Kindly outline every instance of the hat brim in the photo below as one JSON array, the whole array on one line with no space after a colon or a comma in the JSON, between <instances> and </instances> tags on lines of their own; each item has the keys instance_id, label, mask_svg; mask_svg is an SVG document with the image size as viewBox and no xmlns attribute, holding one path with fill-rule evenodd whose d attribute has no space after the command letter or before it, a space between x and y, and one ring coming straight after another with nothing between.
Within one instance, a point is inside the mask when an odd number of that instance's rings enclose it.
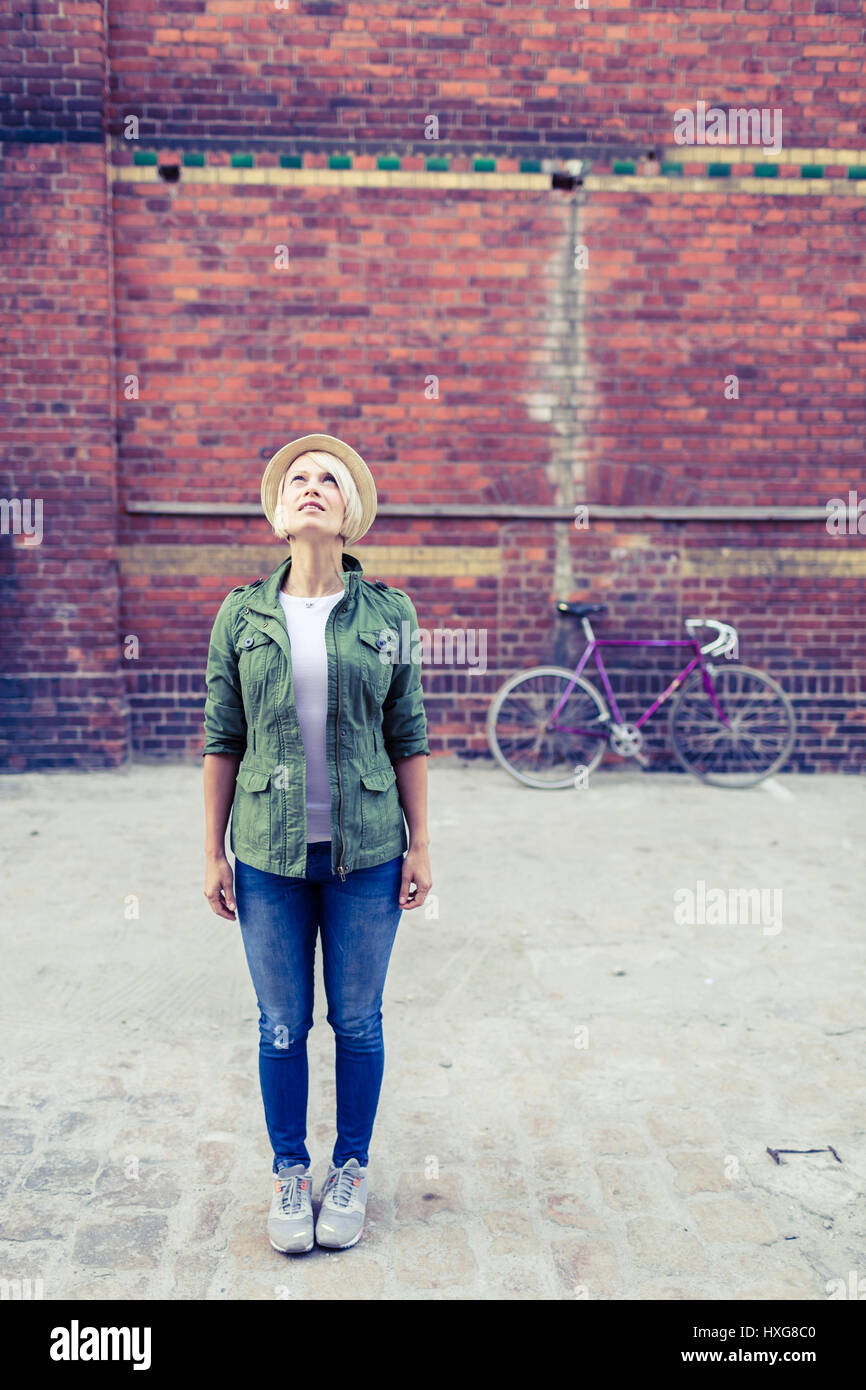
<instances>
[{"instance_id":1,"label":"hat brim","mask_svg":"<svg viewBox=\"0 0 866 1390\"><path fill-rule=\"evenodd\" d=\"M375 518L377 507L377 494L374 479L367 465L357 451L340 439L324 434L310 434L298 438L281 447L269 461L262 476L261 491L262 507L269 522L272 527L284 475L294 459L310 450L323 450L331 453L347 466L358 490L362 508L362 521L351 537L346 538L345 544L354 544L368 531Z\"/></svg>"}]
</instances>

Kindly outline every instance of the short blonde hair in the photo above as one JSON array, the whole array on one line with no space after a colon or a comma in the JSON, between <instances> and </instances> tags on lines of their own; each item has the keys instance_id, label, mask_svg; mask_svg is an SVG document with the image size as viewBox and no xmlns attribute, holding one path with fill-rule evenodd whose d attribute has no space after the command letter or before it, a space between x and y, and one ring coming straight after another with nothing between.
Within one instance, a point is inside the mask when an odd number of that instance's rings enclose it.
<instances>
[{"instance_id":1,"label":"short blonde hair","mask_svg":"<svg viewBox=\"0 0 866 1390\"><path fill-rule=\"evenodd\" d=\"M344 549L358 538L363 512L360 496L350 470L342 461L328 451L312 450L297 456L289 465L281 478L278 493L279 500L274 513L273 528L276 535L291 544L286 525L286 518L282 502L283 485L290 473L297 465L312 462L332 473L344 502L345 508L341 531Z\"/></svg>"}]
</instances>

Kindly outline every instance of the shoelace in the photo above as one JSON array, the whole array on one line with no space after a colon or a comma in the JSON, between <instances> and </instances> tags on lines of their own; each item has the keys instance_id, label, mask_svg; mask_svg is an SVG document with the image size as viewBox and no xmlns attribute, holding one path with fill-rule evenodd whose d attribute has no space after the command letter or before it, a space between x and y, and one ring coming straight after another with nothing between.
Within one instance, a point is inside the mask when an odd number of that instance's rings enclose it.
<instances>
[{"instance_id":1,"label":"shoelace","mask_svg":"<svg viewBox=\"0 0 866 1390\"><path fill-rule=\"evenodd\" d=\"M290 1215L301 1210L303 1199L302 1183L306 1185L309 1180L308 1176L304 1174L295 1174L282 1181L282 1190L280 1196L280 1207L283 1214Z\"/></svg>"},{"instance_id":2,"label":"shoelace","mask_svg":"<svg viewBox=\"0 0 866 1390\"><path fill-rule=\"evenodd\" d=\"M348 1169L344 1167L336 1173L330 1188L329 1193L336 1206L348 1206L354 1194L358 1177L357 1170Z\"/></svg>"}]
</instances>

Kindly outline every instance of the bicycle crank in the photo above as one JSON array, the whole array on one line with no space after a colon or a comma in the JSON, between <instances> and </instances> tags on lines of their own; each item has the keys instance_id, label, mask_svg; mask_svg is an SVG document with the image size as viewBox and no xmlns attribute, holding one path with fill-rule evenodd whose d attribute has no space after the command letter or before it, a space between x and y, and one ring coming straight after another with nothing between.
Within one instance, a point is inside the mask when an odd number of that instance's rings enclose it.
<instances>
[{"instance_id":1,"label":"bicycle crank","mask_svg":"<svg viewBox=\"0 0 866 1390\"><path fill-rule=\"evenodd\" d=\"M632 724L611 725L609 740L611 750L619 756L636 759L642 766L647 766L649 760L642 751L643 741L642 732Z\"/></svg>"}]
</instances>

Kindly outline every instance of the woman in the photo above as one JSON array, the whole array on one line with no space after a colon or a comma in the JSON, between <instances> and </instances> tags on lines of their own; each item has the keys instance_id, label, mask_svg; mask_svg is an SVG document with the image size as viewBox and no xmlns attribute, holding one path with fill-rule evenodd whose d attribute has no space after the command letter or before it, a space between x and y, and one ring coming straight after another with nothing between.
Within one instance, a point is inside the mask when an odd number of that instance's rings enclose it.
<instances>
[{"instance_id":1,"label":"woman","mask_svg":"<svg viewBox=\"0 0 866 1390\"><path fill-rule=\"evenodd\" d=\"M206 896L216 915L238 922L259 1008L259 1077L275 1175L267 1230L273 1247L287 1253L308 1252L314 1243L331 1248L352 1247L362 1235L366 1207L368 1152L383 1075L382 993L401 910L420 907L431 886L427 824L427 737L419 665L408 639L417 647L417 615L408 595L379 581L364 581L360 561L342 551L365 535L376 514L376 489L367 465L351 447L329 435L307 435L282 447L269 462L262 479L262 505L275 534L290 543L290 554L267 578L233 589L222 602L211 633L206 676L204 783L206 817ZM313 1023L314 959L319 928L330 1025L335 1033L337 1134L314 1233L306 1128L308 1081L306 1036ZM234 881L223 844L230 809Z\"/></svg>"}]
</instances>

